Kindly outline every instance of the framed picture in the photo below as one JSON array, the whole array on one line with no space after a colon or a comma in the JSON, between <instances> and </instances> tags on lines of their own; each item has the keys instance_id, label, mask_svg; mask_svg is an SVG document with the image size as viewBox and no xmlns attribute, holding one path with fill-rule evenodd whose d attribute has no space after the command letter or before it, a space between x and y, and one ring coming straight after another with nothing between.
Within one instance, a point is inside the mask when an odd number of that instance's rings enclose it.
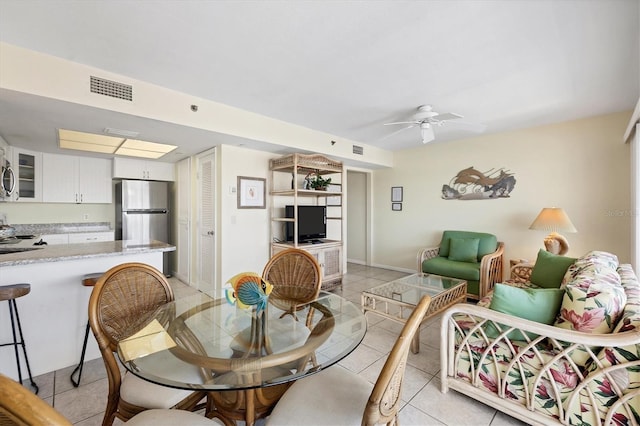
<instances>
[{"instance_id":1,"label":"framed picture","mask_svg":"<svg viewBox=\"0 0 640 426\"><path fill-rule=\"evenodd\" d=\"M329 206L341 206L341 204L342 196L328 196L326 199L326 205ZM336 192L340 193L342 192L341 188L341 184L329 184L327 187L327 192Z\"/></svg>"},{"instance_id":2,"label":"framed picture","mask_svg":"<svg viewBox=\"0 0 640 426\"><path fill-rule=\"evenodd\" d=\"M402 203L392 203L392 210L395 211L401 211L402 209Z\"/></svg>"},{"instance_id":3,"label":"framed picture","mask_svg":"<svg viewBox=\"0 0 640 426\"><path fill-rule=\"evenodd\" d=\"M266 178L256 178L252 177L238 176L237 181L237 208L241 209L265 209L266 182Z\"/></svg>"},{"instance_id":4,"label":"framed picture","mask_svg":"<svg viewBox=\"0 0 640 426\"><path fill-rule=\"evenodd\" d=\"M391 201L395 203L402 202L403 200L403 187L399 186L397 187L392 187L391 190Z\"/></svg>"}]
</instances>

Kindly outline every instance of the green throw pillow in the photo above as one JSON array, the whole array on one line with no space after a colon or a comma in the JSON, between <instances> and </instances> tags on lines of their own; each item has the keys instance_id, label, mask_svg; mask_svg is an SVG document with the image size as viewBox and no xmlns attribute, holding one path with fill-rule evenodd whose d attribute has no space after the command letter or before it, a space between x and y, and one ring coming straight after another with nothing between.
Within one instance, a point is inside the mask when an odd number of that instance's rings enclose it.
<instances>
[{"instance_id":1,"label":"green throw pillow","mask_svg":"<svg viewBox=\"0 0 640 426\"><path fill-rule=\"evenodd\" d=\"M477 262L478 249L480 240L477 238L450 238L450 249L448 258L449 260L465 262Z\"/></svg>"},{"instance_id":2,"label":"green throw pillow","mask_svg":"<svg viewBox=\"0 0 640 426\"><path fill-rule=\"evenodd\" d=\"M549 325L554 323L558 312L562 303L565 290L554 288L538 288L540 289L514 287L506 284L497 283L495 286L492 299L490 305L490 309L517 317L530 320ZM489 338L495 338L500 334L493 324L488 324L485 331ZM521 340L525 340L520 331L516 330L508 334L508 339ZM538 336L527 332L528 337L532 339Z\"/></svg>"},{"instance_id":3,"label":"green throw pillow","mask_svg":"<svg viewBox=\"0 0 640 426\"><path fill-rule=\"evenodd\" d=\"M556 255L540 248L537 258L531 274L530 281L540 287L545 288L559 288L566 272L570 265L574 263L576 259L574 258L564 256Z\"/></svg>"}]
</instances>

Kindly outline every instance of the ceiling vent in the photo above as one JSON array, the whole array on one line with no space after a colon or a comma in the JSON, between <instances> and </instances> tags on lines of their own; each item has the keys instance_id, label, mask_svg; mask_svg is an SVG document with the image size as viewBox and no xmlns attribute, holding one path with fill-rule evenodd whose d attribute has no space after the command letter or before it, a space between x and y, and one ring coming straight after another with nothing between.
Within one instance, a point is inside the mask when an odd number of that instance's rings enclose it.
<instances>
[{"instance_id":1,"label":"ceiling vent","mask_svg":"<svg viewBox=\"0 0 640 426\"><path fill-rule=\"evenodd\" d=\"M97 94L125 100L132 101L132 86L125 84L104 79L99 77L91 76L90 79L90 91Z\"/></svg>"},{"instance_id":2,"label":"ceiling vent","mask_svg":"<svg viewBox=\"0 0 640 426\"><path fill-rule=\"evenodd\" d=\"M363 147L355 145L354 146L353 144L352 149L353 154L362 155L363 155Z\"/></svg>"}]
</instances>

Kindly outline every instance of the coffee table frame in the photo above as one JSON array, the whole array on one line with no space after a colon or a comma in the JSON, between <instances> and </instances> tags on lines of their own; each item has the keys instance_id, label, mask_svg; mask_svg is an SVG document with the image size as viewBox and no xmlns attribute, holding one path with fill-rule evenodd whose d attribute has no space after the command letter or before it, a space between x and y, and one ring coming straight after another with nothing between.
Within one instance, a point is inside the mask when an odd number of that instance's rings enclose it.
<instances>
[{"instance_id":1,"label":"coffee table frame","mask_svg":"<svg viewBox=\"0 0 640 426\"><path fill-rule=\"evenodd\" d=\"M370 313L374 313L383 317L402 324L406 323L409 316L416 306L415 304L397 299L371 293L372 290L389 287L395 284L401 284L419 291L422 293L431 295L431 302L427 311L420 324L420 327L429 319L455 304L466 302L467 292L467 281L430 274L418 273L389 282L362 292L361 297L361 306L364 314ZM411 280L419 276L423 277L428 276L454 281L458 281L458 284L446 289L441 289L429 286L412 283ZM411 351L415 354L419 352L420 334L419 330L415 334L411 344ZM390 312L390 307L398 308L398 312ZM400 293L395 294L401 297Z\"/></svg>"}]
</instances>

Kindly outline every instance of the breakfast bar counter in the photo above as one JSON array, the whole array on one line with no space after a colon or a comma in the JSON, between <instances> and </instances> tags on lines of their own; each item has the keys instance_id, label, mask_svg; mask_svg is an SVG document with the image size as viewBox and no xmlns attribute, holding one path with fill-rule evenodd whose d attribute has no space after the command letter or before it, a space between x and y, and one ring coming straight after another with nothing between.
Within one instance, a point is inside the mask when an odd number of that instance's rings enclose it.
<instances>
[{"instance_id":1,"label":"breakfast bar counter","mask_svg":"<svg viewBox=\"0 0 640 426\"><path fill-rule=\"evenodd\" d=\"M29 249L29 251L21 251L0 255L0 268L9 266L24 265L47 262L56 262L114 256L127 256L138 253L145 253L173 251L176 250L174 246L158 241L152 241L147 244L133 244L126 241L118 240L120 241L112 241L76 244L49 245L35 246L26 242L20 243L19 245L5 246L0 247L0 248L25 250L23 249ZM0 270L0 281L4 282L2 275Z\"/></svg>"},{"instance_id":2,"label":"breakfast bar counter","mask_svg":"<svg viewBox=\"0 0 640 426\"><path fill-rule=\"evenodd\" d=\"M176 250L174 246L158 241L152 241L147 244L135 244L125 241L114 241L58 245L33 246L33 242L27 241L10 246L17 248L37 248L33 250L0 255L0 285L31 283L31 292L17 301L27 351L32 372L35 376L78 364L87 320L88 302L92 288L82 286L82 279L85 274L104 272L114 266L128 262L142 262L162 270L164 252ZM14 379L18 378L13 351L8 347L0 349L0 372ZM0 343L12 341L7 302L0 305ZM95 339L91 336L88 343L85 361L101 357ZM23 378L27 367L22 363Z\"/></svg>"}]
</instances>

